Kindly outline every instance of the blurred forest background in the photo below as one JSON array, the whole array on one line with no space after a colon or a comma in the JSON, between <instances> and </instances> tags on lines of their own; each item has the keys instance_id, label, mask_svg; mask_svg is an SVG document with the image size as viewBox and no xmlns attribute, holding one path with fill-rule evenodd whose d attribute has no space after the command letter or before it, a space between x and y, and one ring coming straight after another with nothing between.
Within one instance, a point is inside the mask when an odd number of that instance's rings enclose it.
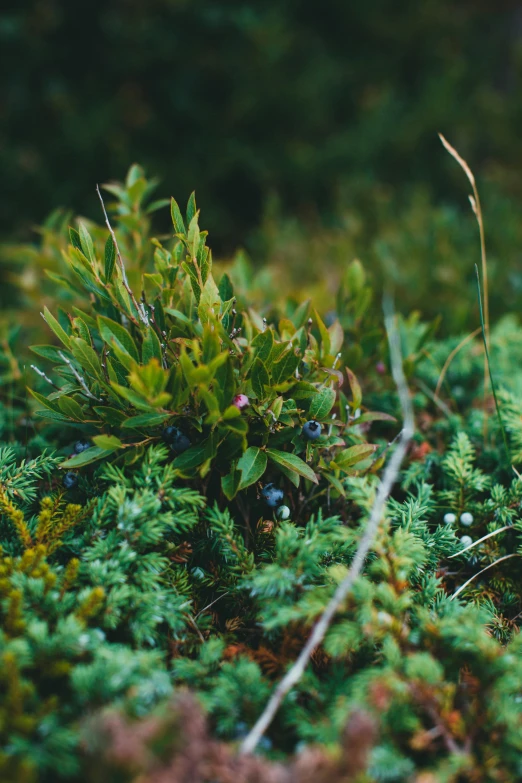
<instances>
[{"instance_id":1,"label":"blurred forest background","mask_svg":"<svg viewBox=\"0 0 522 783\"><path fill-rule=\"evenodd\" d=\"M0 16L0 58L4 83L0 95L0 164L2 175L0 226L3 272L17 260L12 243L34 239L33 227L59 206L97 220L101 219L94 183L123 178L130 164L137 161L162 182L157 193L184 201L195 188L214 252L225 259L243 245L256 263L270 262L296 284L334 291L344 264L357 256L379 280L383 264L395 280L400 308L419 307L427 317L443 313L443 329L467 328L476 324L473 264L479 258L476 226L467 201L468 185L461 171L443 150L436 133L442 132L474 168L482 195L490 259L492 313L518 308L522 292L521 240L522 4L505 0L427 0L367 1L251 0L20 0L4 4ZM158 232L168 227L168 210L155 216Z\"/></svg>"}]
</instances>

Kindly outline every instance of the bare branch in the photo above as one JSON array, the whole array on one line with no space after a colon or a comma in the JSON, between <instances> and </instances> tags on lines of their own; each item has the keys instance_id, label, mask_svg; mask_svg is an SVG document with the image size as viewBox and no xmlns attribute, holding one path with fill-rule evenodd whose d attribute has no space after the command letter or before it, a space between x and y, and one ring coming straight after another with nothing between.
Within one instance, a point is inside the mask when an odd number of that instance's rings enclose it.
<instances>
[{"instance_id":1,"label":"bare branch","mask_svg":"<svg viewBox=\"0 0 522 783\"><path fill-rule=\"evenodd\" d=\"M296 661L277 686L261 715L241 745L240 754L252 753L270 724L287 694L295 686L302 676L314 651L323 640L335 615L351 590L355 581L359 576L382 519L386 501L397 478L401 465L414 432L413 412L409 392L403 371L399 336L389 301L385 299L385 320L389 343L393 376L397 387L403 414L404 424L400 440L385 470L377 491L367 526L359 542L358 547L347 575L337 588L331 600L312 630L309 638Z\"/></svg>"},{"instance_id":2,"label":"bare branch","mask_svg":"<svg viewBox=\"0 0 522 783\"><path fill-rule=\"evenodd\" d=\"M148 315L143 303L139 304L138 303L133 292L129 285L122 256L119 247L115 233L110 223L103 199L100 190L99 185L96 185L96 190L101 204L105 219L106 224L112 238L122 277L122 282L134 305L143 323L149 325Z\"/></svg>"},{"instance_id":3,"label":"bare branch","mask_svg":"<svg viewBox=\"0 0 522 783\"><path fill-rule=\"evenodd\" d=\"M80 375L70 360L59 350L59 355L62 360L68 365L81 386L85 395L91 399L100 402L100 398L96 397L89 389L86 383L84 378Z\"/></svg>"},{"instance_id":4,"label":"bare branch","mask_svg":"<svg viewBox=\"0 0 522 783\"><path fill-rule=\"evenodd\" d=\"M35 365L31 363L30 367L48 383L54 387L54 388L59 390L59 387L41 370Z\"/></svg>"}]
</instances>

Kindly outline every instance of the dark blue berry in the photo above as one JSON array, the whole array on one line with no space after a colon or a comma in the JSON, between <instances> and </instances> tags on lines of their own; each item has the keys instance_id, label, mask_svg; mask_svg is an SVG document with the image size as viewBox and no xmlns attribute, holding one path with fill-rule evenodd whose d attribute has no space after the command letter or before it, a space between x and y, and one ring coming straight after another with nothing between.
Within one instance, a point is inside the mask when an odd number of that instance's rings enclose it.
<instances>
[{"instance_id":1,"label":"dark blue berry","mask_svg":"<svg viewBox=\"0 0 522 783\"><path fill-rule=\"evenodd\" d=\"M271 508L277 508L282 502L284 495L283 491L275 486L273 483L268 483L261 491L261 495L267 506Z\"/></svg>"},{"instance_id":2,"label":"dark blue berry","mask_svg":"<svg viewBox=\"0 0 522 783\"><path fill-rule=\"evenodd\" d=\"M178 436L170 442L170 447L176 454L180 454L187 450L191 446L191 442L189 438L185 435L183 433L179 432Z\"/></svg>"},{"instance_id":3,"label":"dark blue berry","mask_svg":"<svg viewBox=\"0 0 522 783\"><path fill-rule=\"evenodd\" d=\"M168 426L163 429L161 436L164 441L169 444L173 442L180 434L181 436L181 431L176 427L172 426Z\"/></svg>"},{"instance_id":4,"label":"dark blue berry","mask_svg":"<svg viewBox=\"0 0 522 783\"><path fill-rule=\"evenodd\" d=\"M79 454L90 448L92 444L88 441L82 440L78 440L75 445L74 448L74 453Z\"/></svg>"},{"instance_id":5,"label":"dark blue berry","mask_svg":"<svg viewBox=\"0 0 522 783\"><path fill-rule=\"evenodd\" d=\"M302 429L302 434L306 439L311 440L315 440L320 437L322 431L322 427L320 423L314 420L309 420L311 421L306 422Z\"/></svg>"},{"instance_id":6,"label":"dark blue berry","mask_svg":"<svg viewBox=\"0 0 522 783\"><path fill-rule=\"evenodd\" d=\"M70 471L65 474L63 478L63 484L66 489L72 489L78 486L78 478L76 473Z\"/></svg>"}]
</instances>

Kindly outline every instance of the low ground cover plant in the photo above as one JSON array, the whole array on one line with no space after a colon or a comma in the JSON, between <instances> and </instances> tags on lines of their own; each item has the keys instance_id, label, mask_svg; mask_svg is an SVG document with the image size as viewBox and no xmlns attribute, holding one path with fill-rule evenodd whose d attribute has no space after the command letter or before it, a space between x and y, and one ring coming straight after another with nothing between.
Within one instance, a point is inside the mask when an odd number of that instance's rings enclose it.
<instances>
[{"instance_id":1,"label":"low ground cover plant","mask_svg":"<svg viewBox=\"0 0 522 783\"><path fill-rule=\"evenodd\" d=\"M417 429L365 565L298 682L283 702L253 754L241 753L242 743L352 565L374 504L383 470L404 426L381 309L360 262L348 266L331 311L321 315L309 301L270 291L268 270L258 272L240 255L230 265L214 264L193 195L184 210L171 201L172 233L164 238L150 235L152 185L135 166L124 183L112 184L105 226L74 220L49 223L28 267L28 247L21 248L21 281L29 268L40 282L42 320L27 318L23 340L6 325L3 340L0 476L0 771L5 781L296 781L517 781L522 773L520 620L522 613L520 554L522 484L515 469L522 456L517 358L520 327L512 316L491 327L490 356L499 390L499 417L484 378L484 356L478 341L435 340L436 324L423 323L418 314L395 318ZM32 283L21 292L30 311L38 298Z\"/></svg>"}]
</instances>

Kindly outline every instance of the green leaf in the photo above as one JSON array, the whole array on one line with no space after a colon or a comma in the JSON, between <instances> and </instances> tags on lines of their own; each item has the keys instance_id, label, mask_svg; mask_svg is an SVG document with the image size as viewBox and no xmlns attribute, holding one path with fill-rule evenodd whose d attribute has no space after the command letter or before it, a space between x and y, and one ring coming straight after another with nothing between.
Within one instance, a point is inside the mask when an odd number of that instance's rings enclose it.
<instances>
[{"instance_id":1,"label":"green leaf","mask_svg":"<svg viewBox=\"0 0 522 783\"><path fill-rule=\"evenodd\" d=\"M80 405L73 399L66 396L63 396L58 399L58 403L61 411L67 416L71 419L78 421L82 421L86 419L83 413Z\"/></svg>"},{"instance_id":2,"label":"green leaf","mask_svg":"<svg viewBox=\"0 0 522 783\"><path fill-rule=\"evenodd\" d=\"M278 464L279 469L283 474L296 488L299 487L300 479L299 474L281 464Z\"/></svg>"},{"instance_id":3,"label":"green leaf","mask_svg":"<svg viewBox=\"0 0 522 783\"><path fill-rule=\"evenodd\" d=\"M161 346L159 339L153 329L149 328L146 332L143 340L142 349L142 360L143 364L147 364L153 358L157 359L161 367L163 360Z\"/></svg>"},{"instance_id":4,"label":"green leaf","mask_svg":"<svg viewBox=\"0 0 522 783\"><path fill-rule=\"evenodd\" d=\"M220 297L223 302L226 302L232 299L234 294L234 291L232 283L228 275L225 272L221 277L218 288Z\"/></svg>"},{"instance_id":5,"label":"green leaf","mask_svg":"<svg viewBox=\"0 0 522 783\"><path fill-rule=\"evenodd\" d=\"M103 340L110 345L115 342L121 350L129 355L137 362L139 362L139 355L135 343L127 330L123 326L108 318L103 316L98 316L98 327Z\"/></svg>"},{"instance_id":6,"label":"green leaf","mask_svg":"<svg viewBox=\"0 0 522 783\"><path fill-rule=\"evenodd\" d=\"M342 497L346 497L346 493L344 488L342 484L338 478L329 472L325 471L323 474L328 481L336 490Z\"/></svg>"},{"instance_id":7,"label":"green leaf","mask_svg":"<svg viewBox=\"0 0 522 783\"><path fill-rule=\"evenodd\" d=\"M360 385L354 373L347 367L345 369L347 374L352 394L353 399L351 405L352 409L356 410L360 407L362 400L362 393Z\"/></svg>"},{"instance_id":8,"label":"green leaf","mask_svg":"<svg viewBox=\"0 0 522 783\"><path fill-rule=\"evenodd\" d=\"M244 489L258 481L265 472L268 460L266 452L257 447L249 447L238 461L237 467L242 473L240 484L240 489Z\"/></svg>"},{"instance_id":9,"label":"green leaf","mask_svg":"<svg viewBox=\"0 0 522 783\"><path fill-rule=\"evenodd\" d=\"M266 452L269 458L274 462L286 468L295 472L314 483L318 483L317 477L313 470L301 459L294 454L273 449L267 449Z\"/></svg>"},{"instance_id":10,"label":"green leaf","mask_svg":"<svg viewBox=\"0 0 522 783\"><path fill-rule=\"evenodd\" d=\"M74 329L78 332L78 336L84 340L90 347L91 343L91 338L88 326L82 318L77 317L73 319L73 325Z\"/></svg>"},{"instance_id":11,"label":"green leaf","mask_svg":"<svg viewBox=\"0 0 522 783\"><path fill-rule=\"evenodd\" d=\"M68 348L70 347L70 338L56 319L50 312L46 306L44 306L43 316L45 321L64 346Z\"/></svg>"},{"instance_id":12,"label":"green leaf","mask_svg":"<svg viewBox=\"0 0 522 783\"><path fill-rule=\"evenodd\" d=\"M79 227L79 236L81 244L81 248L86 258L88 259L93 267L95 263L95 258L94 247L92 239L90 235L82 222Z\"/></svg>"},{"instance_id":13,"label":"green leaf","mask_svg":"<svg viewBox=\"0 0 522 783\"><path fill-rule=\"evenodd\" d=\"M197 259L198 250L200 241L200 231L198 223L198 212L187 222L189 223L187 235L187 239L189 251L192 257L192 260Z\"/></svg>"},{"instance_id":14,"label":"green leaf","mask_svg":"<svg viewBox=\"0 0 522 783\"><path fill-rule=\"evenodd\" d=\"M285 353L284 353L280 359L272 365L271 371L273 382L277 384L282 382L294 375L300 361L300 357L296 354L292 348Z\"/></svg>"},{"instance_id":15,"label":"green leaf","mask_svg":"<svg viewBox=\"0 0 522 783\"><path fill-rule=\"evenodd\" d=\"M80 242L80 237L77 230L72 227L69 227L69 235L71 244L78 250L82 251L81 240Z\"/></svg>"},{"instance_id":16,"label":"green leaf","mask_svg":"<svg viewBox=\"0 0 522 783\"><path fill-rule=\"evenodd\" d=\"M104 405L105 406L94 406L93 409L101 419L115 426L124 426L123 422L125 421L126 417L125 413L122 411L112 407Z\"/></svg>"},{"instance_id":17,"label":"green leaf","mask_svg":"<svg viewBox=\"0 0 522 783\"><path fill-rule=\"evenodd\" d=\"M191 225L190 224L195 215L197 210L196 205L195 192L192 192L189 198L187 205L186 216L187 220L187 224Z\"/></svg>"},{"instance_id":18,"label":"green leaf","mask_svg":"<svg viewBox=\"0 0 522 783\"><path fill-rule=\"evenodd\" d=\"M123 447L123 445L120 439L113 435L109 435L101 434L93 437L93 441L97 447L107 450L115 450Z\"/></svg>"},{"instance_id":19,"label":"green leaf","mask_svg":"<svg viewBox=\"0 0 522 783\"><path fill-rule=\"evenodd\" d=\"M111 234L106 240L104 256L105 268L104 266L105 280L106 282L110 282L114 268L115 261L116 257L116 252L114 242Z\"/></svg>"},{"instance_id":20,"label":"green leaf","mask_svg":"<svg viewBox=\"0 0 522 783\"><path fill-rule=\"evenodd\" d=\"M254 392L257 398L261 400L265 398L266 394L264 387L269 385L270 381L268 372L265 363L260 358L256 358L252 366L251 375L251 381Z\"/></svg>"},{"instance_id":21,"label":"green leaf","mask_svg":"<svg viewBox=\"0 0 522 783\"><path fill-rule=\"evenodd\" d=\"M267 363L274 344L274 337L273 330L267 328L264 332L260 332L252 341L252 345L256 350L256 357L266 363Z\"/></svg>"},{"instance_id":22,"label":"green leaf","mask_svg":"<svg viewBox=\"0 0 522 783\"><path fill-rule=\"evenodd\" d=\"M30 350L39 356L54 362L61 362L61 359L59 355L59 351L60 349L55 346L47 345L34 345L30 346Z\"/></svg>"},{"instance_id":23,"label":"green leaf","mask_svg":"<svg viewBox=\"0 0 522 783\"><path fill-rule=\"evenodd\" d=\"M75 338L71 338L71 350L74 357L85 371L89 372L91 376L101 381L104 381L101 365L98 356L91 346L84 340L81 338L77 337Z\"/></svg>"},{"instance_id":24,"label":"green leaf","mask_svg":"<svg viewBox=\"0 0 522 783\"><path fill-rule=\"evenodd\" d=\"M115 451L117 447L112 449L104 449L97 446L90 447L92 448L87 449L80 454L76 455L65 461L59 466L62 468L77 468L99 460L109 455Z\"/></svg>"},{"instance_id":25,"label":"green leaf","mask_svg":"<svg viewBox=\"0 0 522 783\"><path fill-rule=\"evenodd\" d=\"M186 272L190 279L192 290L197 303L199 303L201 292L201 288L196 270L193 263L183 262L181 265L183 270Z\"/></svg>"},{"instance_id":26,"label":"green leaf","mask_svg":"<svg viewBox=\"0 0 522 783\"><path fill-rule=\"evenodd\" d=\"M233 467L230 472L221 478L221 484L224 495L228 500L232 500L236 495L239 490L241 478L241 472Z\"/></svg>"},{"instance_id":27,"label":"green leaf","mask_svg":"<svg viewBox=\"0 0 522 783\"><path fill-rule=\"evenodd\" d=\"M47 419L63 423L65 425L71 425L71 419L63 414L57 412L51 409L45 409L43 410L36 410L34 415Z\"/></svg>"},{"instance_id":28,"label":"green leaf","mask_svg":"<svg viewBox=\"0 0 522 783\"><path fill-rule=\"evenodd\" d=\"M129 402L135 407L140 410L143 410L149 412L156 412L153 404L151 403L141 395L132 389L121 385L111 380L111 386L118 394Z\"/></svg>"},{"instance_id":29,"label":"green leaf","mask_svg":"<svg viewBox=\"0 0 522 783\"><path fill-rule=\"evenodd\" d=\"M292 395L293 399L298 400L304 400L313 399L317 395L318 391L317 387L309 382L304 381L300 381L292 387Z\"/></svg>"},{"instance_id":30,"label":"green leaf","mask_svg":"<svg viewBox=\"0 0 522 783\"><path fill-rule=\"evenodd\" d=\"M337 466L342 469L345 469L366 459L372 455L376 450L377 446L370 444L358 444L344 450L337 454L334 461Z\"/></svg>"},{"instance_id":31,"label":"green leaf","mask_svg":"<svg viewBox=\"0 0 522 783\"><path fill-rule=\"evenodd\" d=\"M209 276L205 283L199 299L198 308L198 315L202 324L206 324L213 319L217 319L220 311L221 301L217 287L212 276Z\"/></svg>"},{"instance_id":32,"label":"green leaf","mask_svg":"<svg viewBox=\"0 0 522 783\"><path fill-rule=\"evenodd\" d=\"M185 234L186 231L183 219L178 205L175 199L173 197L171 200L171 214L172 220L176 234Z\"/></svg>"},{"instance_id":33,"label":"green leaf","mask_svg":"<svg viewBox=\"0 0 522 783\"><path fill-rule=\"evenodd\" d=\"M314 419L323 419L329 414L336 400L336 394L334 390L328 387L325 387L318 391L316 395L312 398L309 410L310 417Z\"/></svg>"},{"instance_id":34,"label":"green leaf","mask_svg":"<svg viewBox=\"0 0 522 783\"><path fill-rule=\"evenodd\" d=\"M174 468L182 472L191 470L200 465L207 459L214 455L209 452L209 440L200 444L194 445L182 454L175 458L175 460L171 463Z\"/></svg>"},{"instance_id":35,"label":"green leaf","mask_svg":"<svg viewBox=\"0 0 522 783\"><path fill-rule=\"evenodd\" d=\"M154 427L159 426L171 417L171 413L151 413L153 412L141 414L127 419L120 425L124 428L129 429L137 429L147 427Z\"/></svg>"},{"instance_id":36,"label":"green leaf","mask_svg":"<svg viewBox=\"0 0 522 783\"><path fill-rule=\"evenodd\" d=\"M317 311L314 310L314 319L316 322L320 333L321 339L321 354L323 357L329 355L331 352L331 347L330 334L328 330Z\"/></svg>"},{"instance_id":37,"label":"green leaf","mask_svg":"<svg viewBox=\"0 0 522 783\"><path fill-rule=\"evenodd\" d=\"M64 415L60 411L58 404L55 402L46 398L46 397L35 391L29 388L27 389L33 397L45 408L54 412L60 415Z\"/></svg>"}]
</instances>

